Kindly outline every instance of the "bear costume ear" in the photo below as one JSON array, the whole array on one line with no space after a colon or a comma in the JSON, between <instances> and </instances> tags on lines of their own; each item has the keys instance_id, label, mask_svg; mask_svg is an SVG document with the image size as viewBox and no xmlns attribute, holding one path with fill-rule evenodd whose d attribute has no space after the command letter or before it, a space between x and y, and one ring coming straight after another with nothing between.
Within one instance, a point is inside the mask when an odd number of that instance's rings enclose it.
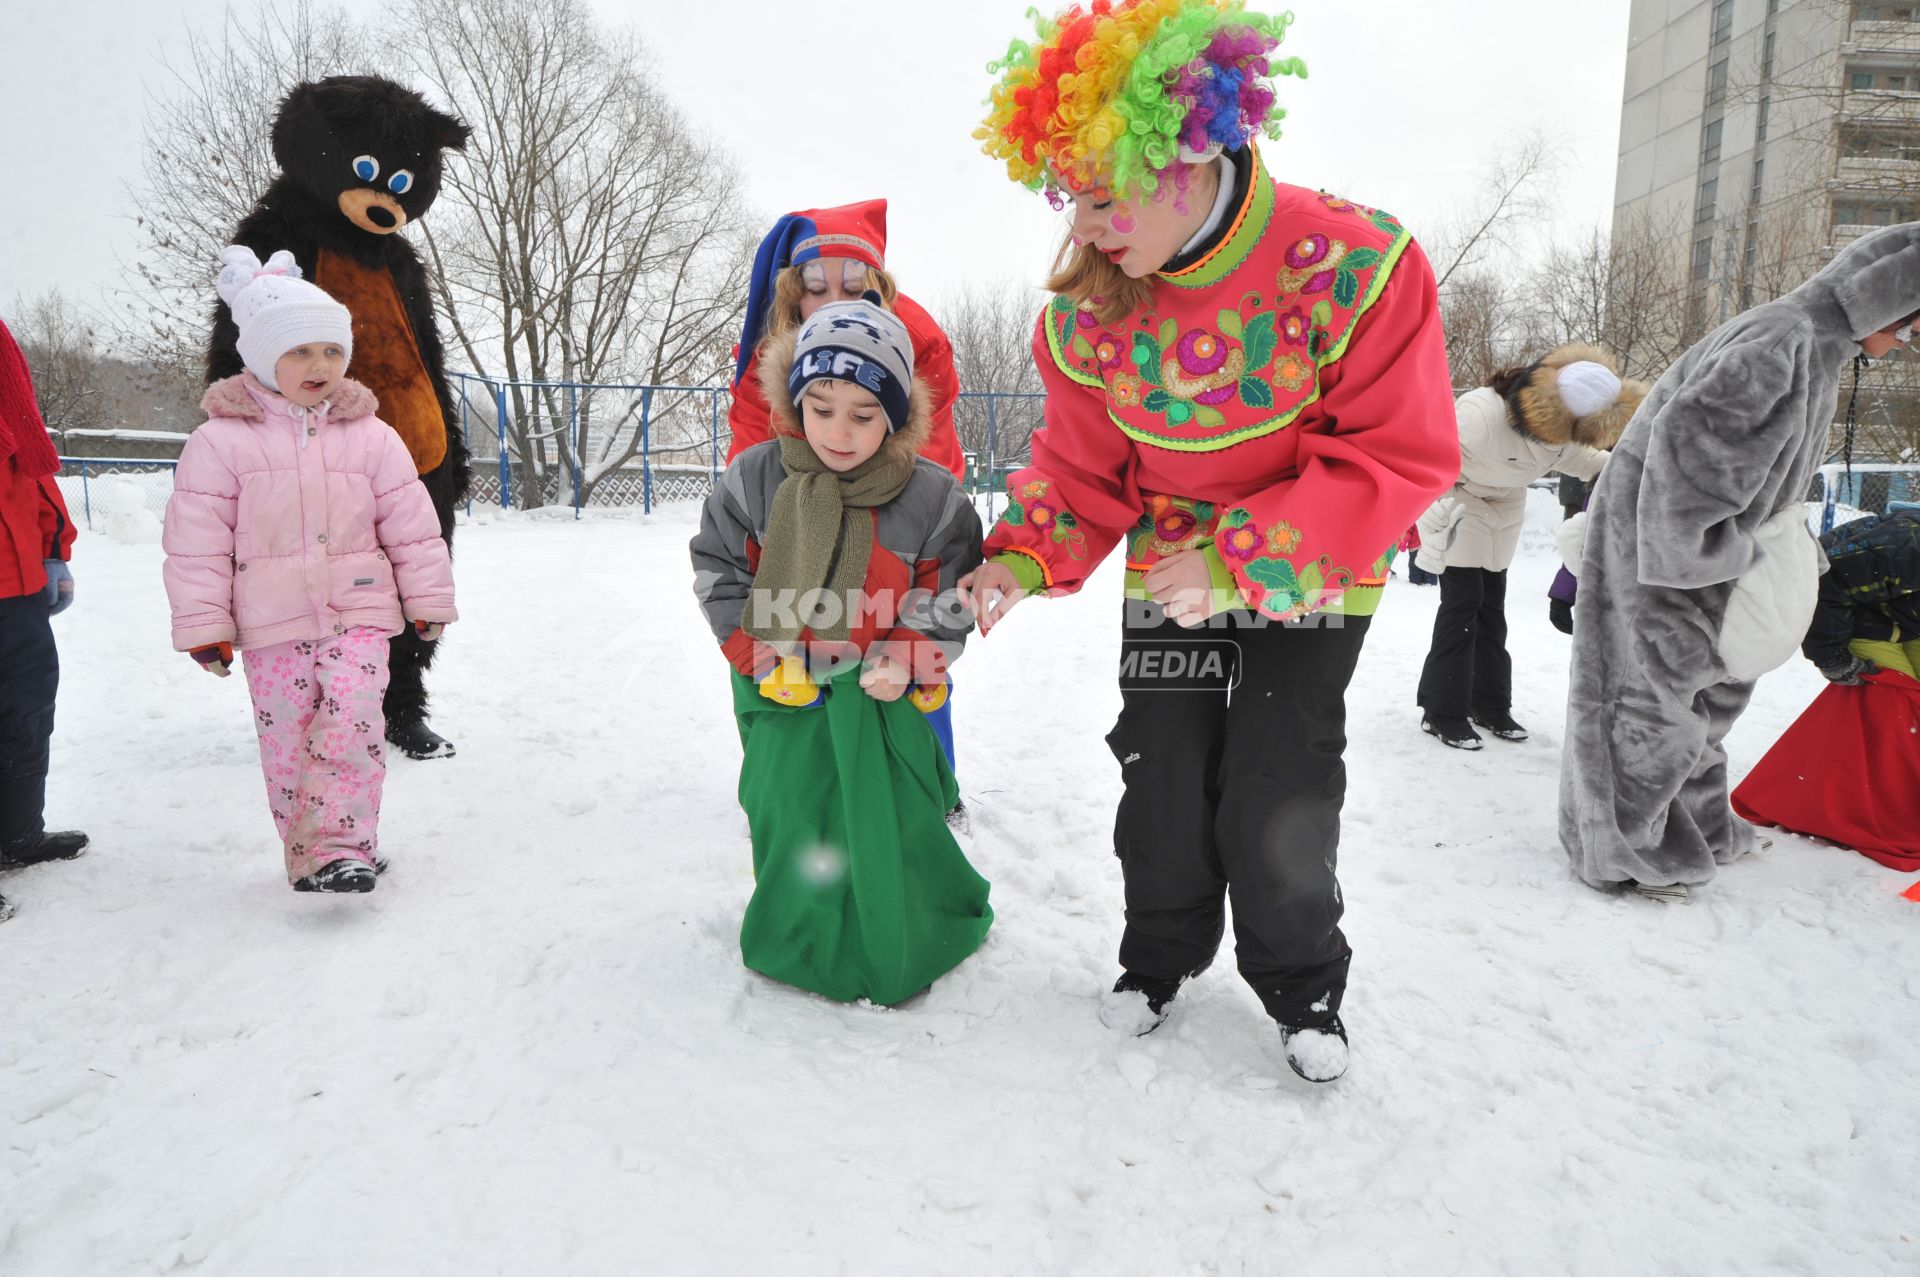
<instances>
[{"instance_id":1,"label":"bear costume ear","mask_svg":"<svg viewBox=\"0 0 1920 1277\"><path fill-rule=\"evenodd\" d=\"M270 144L277 161L283 170L291 167L290 157L297 147L296 134L301 128L322 123L325 117L320 102L320 85L314 82L304 82L294 86L281 101L271 127Z\"/></svg>"},{"instance_id":2,"label":"bear costume ear","mask_svg":"<svg viewBox=\"0 0 1920 1277\"><path fill-rule=\"evenodd\" d=\"M429 108L427 115L430 139L438 147L449 150L462 151L472 134L471 128L459 120L436 109Z\"/></svg>"}]
</instances>

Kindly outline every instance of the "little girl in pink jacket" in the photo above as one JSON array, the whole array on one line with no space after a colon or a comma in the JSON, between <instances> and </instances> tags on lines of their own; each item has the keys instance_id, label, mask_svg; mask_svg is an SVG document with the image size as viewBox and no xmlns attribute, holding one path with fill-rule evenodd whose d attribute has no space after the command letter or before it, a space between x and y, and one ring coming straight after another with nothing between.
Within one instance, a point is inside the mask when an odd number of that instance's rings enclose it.
<instances>
[{"instance_id":1,"label":"little girl in pink jacket","mask_svg":"<svg viewBox=\"0 0 1920 1277\"><path fill-rule=\"evenodd\" d=\"M290 253L277 251L263 268L249 248L224 249L218 287L236 319L245 372L211 385L201 403L210 416L183 449L164 525L165 583L171 608L173 645L219 677L228 676L235 649L242 650L271 810L284 845L287 873L296 891L366 892L380 870L377 827L385 770L382 701L388 678L388 639L409 622L429 641L456 617L450 558L432 505L403 441L381 420L373 393L343 375L351 352L351 318L346 308L303 279Z\"/></svg>"}]
</instances>

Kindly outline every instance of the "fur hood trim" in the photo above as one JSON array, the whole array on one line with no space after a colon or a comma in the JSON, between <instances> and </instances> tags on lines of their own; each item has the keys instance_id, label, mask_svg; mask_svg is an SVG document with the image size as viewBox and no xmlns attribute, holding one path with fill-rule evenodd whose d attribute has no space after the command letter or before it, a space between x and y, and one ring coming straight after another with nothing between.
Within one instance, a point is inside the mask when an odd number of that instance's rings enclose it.
<instances>
[{"instance_id":1,"label":"fur hood trim","mask_svg":"<svg viewBox=\"0 0 1920 1277\"><path fill-rule=\"evenodd\" d=\"M1650 389L1643 383L1622 378L1619 398L1605 411L1586 417L1575 417L1562 400L1556 381L1559 370L1572 363L1586 361L1600 364L1619 375L1613 358L1598 347L1578 343L1561 346L1531 366L1522 382L1509 395L1509 417L1517 430L1544 444L1561 447L1573 442L1601 450L1612 449Z\"/></svg>"},{"instance_id":2,"label":"fur hood trim","mask_svg":"<svg viewBox=\"0 0 1920 1277\"><path fill-rule=\"evenodd\" d=\"M202 397L200 406L209 416L260 422L266 419L266 411L253 394L272 395L249 371L211 383ZM362 384L349 378L343 378L339 388L329 399L329 418L344 421L375 415L379 406L374 393Z\"/></svg>"},{"instance_id":3,"label":"fur hood trim","mask_svg":"<svg viewBox=\"0 0 1920 1277\"><path fill-rule=\"evenodd\" d=\"M797 327L784 333L766 338L761 348L758 372L761 390L769 406L772 435L805 436L797 408L788 397L787 380L795 355L799 332ZM882 446L882 450L903 451L910 457L919 454L930 438L932 425L931 393L923 379L916 373L911 384L907 422L903 427L892 432Z\"/></svg>"}]
</instances>

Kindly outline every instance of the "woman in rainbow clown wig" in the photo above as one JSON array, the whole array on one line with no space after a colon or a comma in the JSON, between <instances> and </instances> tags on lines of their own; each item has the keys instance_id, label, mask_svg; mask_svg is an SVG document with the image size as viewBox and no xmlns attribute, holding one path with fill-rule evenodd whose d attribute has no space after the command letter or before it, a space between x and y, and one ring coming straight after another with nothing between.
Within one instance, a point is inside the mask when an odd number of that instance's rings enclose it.
<instances>
[{"instance_id":1,"label":"woman in rainbow clown wig","mask_svg":"<svg viewBox=\"0 0 1920 1277\"><path fill-rule=\"evenodd\" d=\"M1305 76L1299 61L1275 56L1291 18L1247 12L1242 0L1096 0L1040 22L1037 39L1008 48L979 138L1013 178L1072 215L1032 346L1048 396L1029 467L1009 477L1009 509L986 540L987 562L962 582L985 634L1027 593L1071 594L1123 539L1127 561L1119 720L1105 740L1123 771L1114 842L1126 882L1120 977L1100 1010L1108 1026L1144 1034L1163 1021L1182 982L1213 962L1231 895L1238 967L1278 1026L1289 1065L1309 1081L1334 1081L1347 1067L1347 1032L1340 1015L1350 962L1335 864L1344 794L1345 696L1399 536L1456 477L1460 460L1434 278L1422 252L1392 215L1273 178L1255 139L1279 136L1272 76Z\"/></svg>"}]
</instances>

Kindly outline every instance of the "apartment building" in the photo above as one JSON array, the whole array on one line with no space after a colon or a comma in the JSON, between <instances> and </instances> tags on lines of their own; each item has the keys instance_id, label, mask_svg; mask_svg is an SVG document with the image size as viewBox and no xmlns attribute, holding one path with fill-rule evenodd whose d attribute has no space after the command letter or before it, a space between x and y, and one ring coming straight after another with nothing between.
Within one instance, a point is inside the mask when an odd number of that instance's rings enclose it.
<instances>
[{"instance_id":1,"label":"apartment building","mask_svg":"<svg viewBox=\"0 0 1920 1277\"><path fill-rule=\"evenodd\" d=\"M1876 0L1632 0L1613 223L1616 244L1635 239L1666 244L1688 283L1693 317L1707 326L1802 279L1845 243L1876 226L1920 219L1920 2L1882 3Z\"/></svg>"}]
</instances>

